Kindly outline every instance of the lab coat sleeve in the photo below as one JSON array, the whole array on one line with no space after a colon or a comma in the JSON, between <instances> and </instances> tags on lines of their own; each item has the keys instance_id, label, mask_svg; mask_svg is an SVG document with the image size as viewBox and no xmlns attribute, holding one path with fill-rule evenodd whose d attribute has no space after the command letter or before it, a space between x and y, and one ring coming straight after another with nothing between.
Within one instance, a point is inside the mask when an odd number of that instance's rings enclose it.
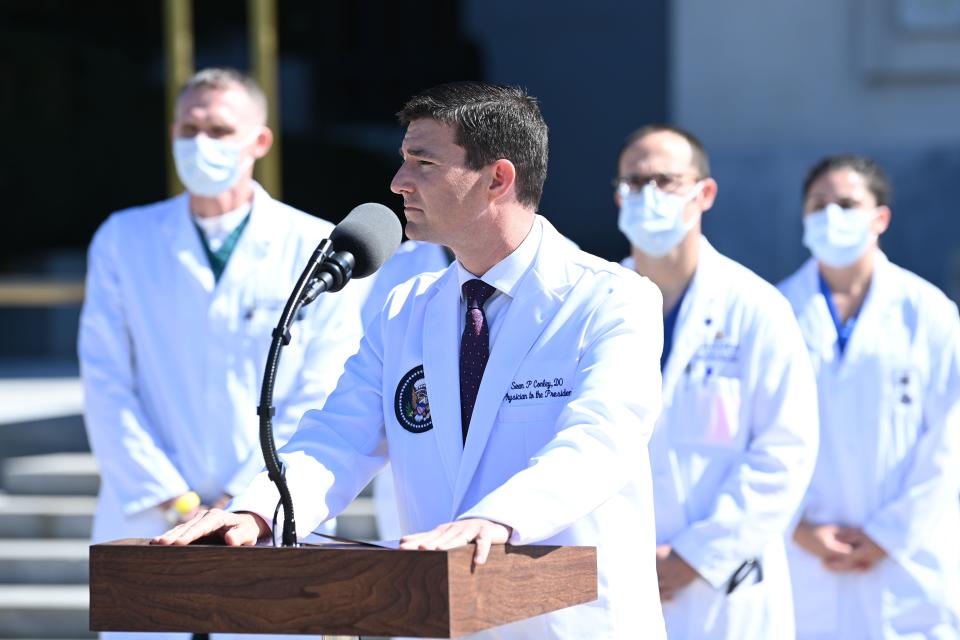
<instances>
[{"instance_id":1,"label":"lab coat sleeve","mask_svg":"<svg viewBox=\"0 0 960 640\"><path fill-rule=\"evenodd\" d=\"M307 307L310 312L302 322L313 322L305 350L303 363L288 395L274 398L276 412L273 421L274 438L277 448L282 447L291 437L304 414L309 410L322 408L343 372L347 359L356 352L363 333L359 310L369 288L369 281L359 280L350 282L341 292L325 294L314 303L315 308ZM264 466L261 449L256 447L225 486L224 492L232 496L240 494ZM291 331L303 330L296 322ZM280 367L285 366L281 352Z\"/></svg>"},{"instance_id":2,"label":"lab coat sleeve","mask_svg":"<svg viewBox=\"0 0 960 640\"><path fill-rule=\"evenodd\" d=\"M84 394L84 416L90 442L99 464L101 474L117 495L125 514L131 515L187 492L190 488L172 461L160 438L144 412L136 390L136 348L127 324L124 296L118 275L124 267L120 248L124 245L114 218L105 223L96 234L89 250L85 297L80 323L78 350Z\"/></svg>"},{"instance_id":3,"label":"lab coat sleeve","mask_svg":"<svg viewBox=\"0 0 960 640\"><path fill-rule=\"evenodd\" d=\"M370 324L357 352L347 361L344 373L322 410L310 410L303 416L296 431L279 453L285 468L286 478L293 501L299 536L307 535L323 522L344 510L387 462L387 453L382 404L382 320ZM280 495L266 473L262 472L229 504L230 511L251 511L270 523Z\"/></svg>"},{"instance_id":4,"label":"lab coat sleeve","mask_svg":"<svg viewBox=\"0 0 960 640\"><path fill-rule=\"evenodd\" d=\"M960 358L960 323L955 305L948 303L937 309L923 309L932 332L929 337L930 375L923 401L923 415L920 433L905 481L898 496L871 515L863 528L866 534L896 560L903 562L923 546L930 533L938 530L940 518L950 510L955 509L960 481Z\"/></svg>"},{"instance_id":5,"label":"lab coat sleeve","mask_svg":"<svg viewBox=\"0 0 960 640\"><path fill-rule=\"evenodd\" d=\"M716 589L724 585L745 560L760 557L771 542L783 536L798 510L813 473L819 441L819 421L815 378L799 329L786 301L779 299L764 304L763 315L755 318L751 349L745 349L748 336L741 336L741 366L753 370L742 372L741 402L749 407L749 438L747 446L719 489L708 517L694 522L670 542L674 550Z\"/></svg>"},{"instance_id":6,"label":"lab coat sleeve","mask_svg":"<svg viewBox=\"0 0 960 640\"><path fill-rule=\"evenodd\" d=\"M525 544L546 539L562 531L592 512L622 489L631 477L635 476L637 460L648 455L647 445L661 407L661 382L659 364L663 336L660 293L650 282L637 279L613 284L611 288L598 290L595 295L605 297L588 318L570 401L557 418L556 435L530 460L528 465L457 518L482 518L512 526L511 544Z\"/></svg>"}]
</instances>

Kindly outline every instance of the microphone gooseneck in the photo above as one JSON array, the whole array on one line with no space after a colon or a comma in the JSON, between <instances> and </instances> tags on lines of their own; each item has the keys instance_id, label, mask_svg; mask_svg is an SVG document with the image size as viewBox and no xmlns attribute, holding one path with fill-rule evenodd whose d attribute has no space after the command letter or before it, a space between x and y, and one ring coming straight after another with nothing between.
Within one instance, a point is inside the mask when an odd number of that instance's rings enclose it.
<instances>
[{"instance_id":1,"label":"microphone gooseneck","mask_svg":"<svg viewBox=\"0 0 960 640\"><path fill-rule=\"evenodd\" d=\"M272 341L269 349L258 408L260 444L268 476L277 486L284 515L281 546L297 546L297 537L292 498L285 480L285 471L277 453L272 426L272 419L274 415L273 396L281 349L291 341L290 326L302 307L312 302L324 291L335 292L341 290L350 279L365 277L375 272L396 250L400 243L402 233L399 221L389 208L375 203L367 203L354 208L332 232L330 237L319 244L297 282L282 312L277 326L272 333Z\"/></svg>"}]
</instances>

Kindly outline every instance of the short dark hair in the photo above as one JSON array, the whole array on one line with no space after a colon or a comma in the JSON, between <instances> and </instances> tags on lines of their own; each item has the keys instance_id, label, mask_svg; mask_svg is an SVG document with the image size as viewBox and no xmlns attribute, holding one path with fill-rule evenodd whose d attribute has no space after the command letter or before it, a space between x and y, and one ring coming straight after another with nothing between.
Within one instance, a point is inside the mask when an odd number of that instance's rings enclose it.
<instances>
[{"instance_id":1,"label":"short dark hair","mask_svg":"<svg viewBox=\"0 0 960 640\"><path fill-rule=\"evenodd\" d=\"M698 180L710 177L709 157L702 142L694 134L684 129L663 123L653 123L640 128L629 134L622 144L617 157L618 164L624 152L639 140L654 133L667 132L680 136L690 145L692 154L691 163L698 173Z\"/></svg>"},{"instance_id":2,"label":"short dark hair","mask_svg":"<svg viewBox=\"0 0 960 640\"><path fill-rule=\"evenodd\" d=\"M803 183L803 198L806 199L814 182L826 174L840 170L850 170L863 176L866 180L868 188L876 200L878 206L884 206L889 204L892 194L892 189L889 178L880 166L874 161L868 157L852 154L838 154L823 158L810 169Z\"/></svg>"},{"instance_id":3,"label":"short dark hair","mask_svg":"<svg viewBox=\"0 0 960 640\"><path fill-rule=\"evenodd\" d=\"M264 120L267 115L267 99L261 87L252 77L236 69L225 67L210 67L198 71L183 84L178 91L176 98L177 102L186 94L201 89L224 89L234 86L238 86L244 90L262 113Z\"/></svg>"},{"instance_id":4,"label":"short dark hair","mask_svg":"<svg viewBox=\"0 0 960 640\"><path fill-rule=\"evenodd\" d=\"M539 108L537 99L518 87L469 81L443 84L428 89L412 97L397 114L400 124L407 127L414 120L427 118L455 127L455 143L466 150L466 166L472 170L477 170L500 159L512 161L516 169L516 197L520 203L534 208L538 207L546 177L548 153L548 129Z\"/></svg>"}]
</instances>

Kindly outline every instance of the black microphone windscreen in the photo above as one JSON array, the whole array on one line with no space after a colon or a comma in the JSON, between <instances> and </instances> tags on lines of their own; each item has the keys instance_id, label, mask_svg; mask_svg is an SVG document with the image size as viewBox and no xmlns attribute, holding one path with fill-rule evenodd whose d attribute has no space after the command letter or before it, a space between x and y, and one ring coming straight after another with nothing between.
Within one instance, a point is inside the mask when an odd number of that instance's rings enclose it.
<instances>
[{"instance_id":1,"label":"black microphone windscreen","mask_svg":"<svg viewBox=\"0 0 960 640\"><path fill-rule=\"evenodd\" d=\"M365 203L354 208L332 232L330 238L333 244L333 250L349 252L354 256L355 263L352 278L362 278L372 274L397 250L402 237L402 229L399 219L388 207L377 203Z\"/></svg>"}]
</instances>

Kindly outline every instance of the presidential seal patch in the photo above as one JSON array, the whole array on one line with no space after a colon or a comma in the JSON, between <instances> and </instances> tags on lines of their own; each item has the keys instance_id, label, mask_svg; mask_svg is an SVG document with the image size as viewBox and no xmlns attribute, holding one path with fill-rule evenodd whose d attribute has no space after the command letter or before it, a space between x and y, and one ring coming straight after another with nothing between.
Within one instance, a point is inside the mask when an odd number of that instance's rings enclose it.
<instances>
[{"instance_id":1,"label":"presidential seal patch","mask_svg":"<svg viewBox=\"0 0 960 640\"><path fill-rule=\"evenodd\" d=\"M394 406L397 421L404 429L413 433L423 433L433 428L423 366L419 365L405 374L400 381L396 390Z\"/></svg>"}]
</instances>

